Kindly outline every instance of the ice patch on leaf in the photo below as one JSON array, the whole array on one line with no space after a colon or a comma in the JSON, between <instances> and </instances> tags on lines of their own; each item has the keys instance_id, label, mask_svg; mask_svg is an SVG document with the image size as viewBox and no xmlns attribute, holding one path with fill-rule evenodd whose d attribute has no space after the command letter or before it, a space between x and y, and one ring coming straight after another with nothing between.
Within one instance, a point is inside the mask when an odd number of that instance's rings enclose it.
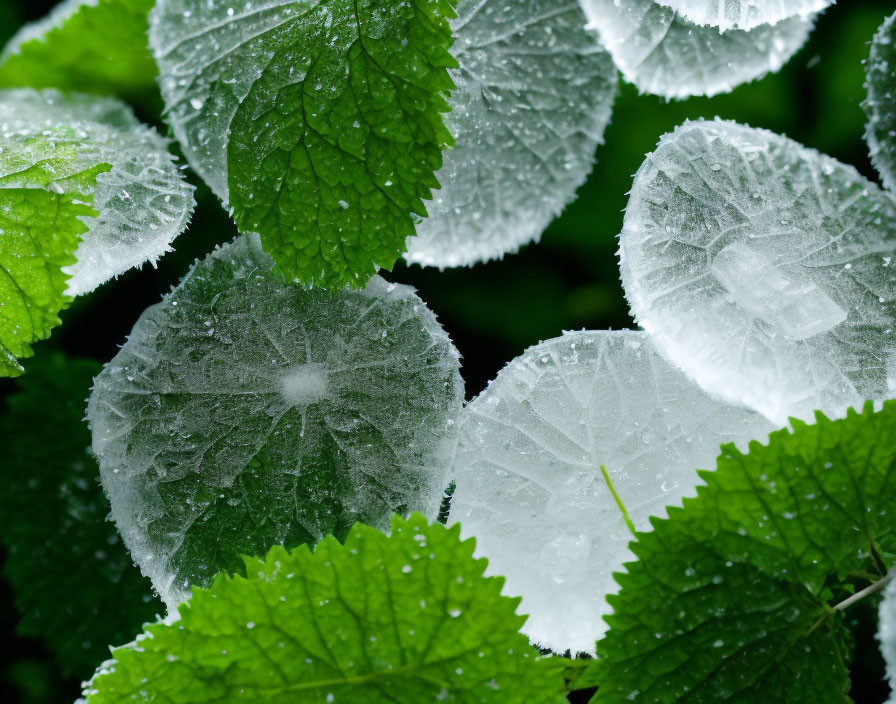
<instances>
[{"instance_id":1,"label":"ice patch on leaf","mask_svg":"<svg viewBox=\"0 0 896 704\"><path fill-rule=\"evenodd\" d=\"M448 456L463 395L458 353L436 319L411 289L374 277L364 290L326 290L287 283L262 249L258 237L250 235L220 249L195 266L175 291L142 315L123 348L97 379L88 410L103 483L111 500L113 516L134 558L170 607L185 598L191 585L206 585L219 571L240 569L240 556L262 554L274 544L312 544L328 533L341 538L355 521L385 528L392 513L419 510L435 518L446 479Z\"/></svg>"},{"instance_id":2,"label":"ice patch on leaf","mask_svg":"<svg viewBox=\"0 0 896 704\"><path fill-rule=\"evenodd\" d=\"M834 4L835 0L656 0L659 4L664 5L677 11L680 15L693 23L717 27L722 31L733 29L748 30L764 24L774 24L795 16L807 17Z\"/></svg>"},{"instance_id":3,"label":"ice patch on leaf","mask_svg":"<svg viewBox=\"0 0 896 704\"><path fill-rule=\"evenodd\" d=\"M436 174L442 189L434 191L428 218L417 226L417 236L408 239L407 262L440 267L468 265L500 257L540 238L550 221L571 201L591 170L597 145L602 143L616 91L617 74L609 55L597 47L594 36L584 29L585 19L575 1L525 0L509 6L502 0L459 0L453 53L460 67L450 72L457 88L451 95L446 123L458 144L444 153L443 168Z\"/></svg>"},{"instance_id":4,"label":"ice patch on leaf","mask_svg":"<svg viewBox=\"0 0 896 704\"><path fill-rule=\"evenodd\" d=\"M96 176L92 205L99 215L81 218L88 228L75 253L78 262L63 269L69 276L67 294L73 296L84 294L123 272L148 262L153 263L163 254L171 249L170 244L186 228L194 206L193 187L186 182L173 157L167 150L168 142L136 119L130 109L117 100L76 94L67 97L54 90L14 89L0 92L0 133L6 144L5 154L0 151L0 159L29 166L42 163L52 176L54 187L64 191L70 186L65 177L104 163L112 167ZM8 186L16 181L8 175L4 181Z\"/></svg>"},{"instance_id":5,"label":"ice patch on leaf","mask_svg":"<svg viewBox=\"0 0 896 704\"><path fill-rule=\"evenodd\" d=\"M722 121L687 123L664 137L636 175L620 240L620 263L625 291L635 316L665 355L713 395L755 408L782 425L790 415L811 421L817 409L835 418L868 399L882 400L893 396L896 347L896 282L891 263L896 253L896 202L850 167L773 133Z\"/></svg>"},{"instance_id":6,"label":"ice patch on leaf","mask_svg":"<svg viewBox=\"0 0 896 704\"><path fill-rule=\"evenodd\" d=\"M645 332L573 332L535 346L510 363L461 416L458 444L451 475L457 482L450 519L460 523L463 535L476 537L479 555L489 558L489 571L507 577L506 593L523 596L521 611L531 615L523 630L536 642L558 651L593 651L596 639L606 630L602 617L609 611L604 596L617 590L611 574L632 556L627 547L632 537L613 492L617 493L638 531L650 529L648 517L665 515L665 508L695 493L698 468L714 468L720 444L764 437L773 427L757 413L715 401L655 352Z\"/></svg>"},{"instance_id":7,"label":"ice patch on leaf","mask_svg":"<svg viewBox=\"0 0 896 704\"><path fill-rule=\"evenodd\" d=\"M591 28L595 30L626 79L641 91L669 98L684 98L694 95L711 95L729 91L742 83L760 78L767 73L779 70L805 42L813 26L813 18L792 17L773 25L763 24L748 31L736 30L721 33L718 28L696 24L676 15L675 11L649 0L580 0Z\"/></svg>"}]
</instances>

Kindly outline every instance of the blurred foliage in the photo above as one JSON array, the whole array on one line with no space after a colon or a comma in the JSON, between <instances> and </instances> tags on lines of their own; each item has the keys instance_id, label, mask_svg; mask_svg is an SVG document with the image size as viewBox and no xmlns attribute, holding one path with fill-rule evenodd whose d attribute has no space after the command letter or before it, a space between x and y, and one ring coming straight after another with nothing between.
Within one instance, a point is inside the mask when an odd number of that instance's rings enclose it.
<instances>
[{"instance_id":1,"label":"blurred foliage","mask_svg":"<svg viewBox=\"0 0 896 704\"><path fill-rule=\"evenodd\" d=\"M841 0L819 20L807 46L779 73L714 98L669 103L651 96L639 96L631 86L623 86L593 174L576 200L549 228L539 245L531 245L503 260L470 268L442 272L400 265L387 278L415 285L449 331L463 355L468 396L477 395L504 364L531 345L570 329L615 329L633 326L620 286L615 251L633 175L661 135L687 119L721 117L776 131L856 167L870 179L876 180L863 139L864 62L870 40L885 16L896 10L896 0ZM140 313L179 280L193 260L237 234L223 209L206 188L200 188L198 209L190 231L176 242L177 251L163 258L158 267L130 273L77 301L63 316L63 325L48 343L76 356L107 360L114 355ZM62 679L44 645L13 636L16 618L8 586L0 583L0 626L6 654L0 661L0 701L30 704L72 701L78 694L78 683ZM853 693L858 704L878 704L883 700L882 669L873 638L875 623L868 610L856 615L867 630L864 649L858 651ZM54 4L51 0L0 0L0 41L5 41L23 21L38 19ZM165 129L158 111L137 107L141 118ZM0 382L0 397L15 383Z\"/></svg>"}]
</instances>

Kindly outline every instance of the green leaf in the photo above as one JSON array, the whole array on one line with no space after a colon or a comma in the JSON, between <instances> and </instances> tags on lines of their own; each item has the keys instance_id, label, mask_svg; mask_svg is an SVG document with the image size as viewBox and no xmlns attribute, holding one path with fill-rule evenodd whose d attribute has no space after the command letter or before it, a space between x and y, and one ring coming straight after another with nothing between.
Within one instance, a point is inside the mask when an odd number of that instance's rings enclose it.
<instances>
[{"instance_id":1,"label":"green leaf","mask_svg":"<svg viewBox=\"0 0 896 704\"><path fill-rule=\"evenodd\" d=\"M66 98L54 90L11 89L0 92L0 302L0 376L14 376L23 372L18 358L30 356L32 343L48 337L52 328L59 324L59 313L75 295L85 293L128 269L156 259L170 249L170 242L185 229L194 205L193 192L167 150L167 141L137 121L130 109L118 100L74 94Z\"/></svg>"},{"instance_id":2,"label":"green leaf","mask_svg":"<svg viewBox=\"0 0 896 704\"><path fill-rule=\"evenodd\" d=\"M157 72L147 43L148 15L154 0L67 0L56 7L47 17L24 27L11 39L0 56L0 87L56 88L131 97L142 96L155 89Z\"/></svg>"},{"instance_id":3,"label":"green leaf","mask_svg":"<svg viewBox=\"0 0 896 704\"><path fill-rule=\"evenodd\" d=\"M107 656L109 645L123 642L162 609L159 601L152 598L150 583L136 570L113 525L106 520L109 505L100 485L97 463L88 449L91 436L83 420L84 400L101 365L92 361L67 359L59 353L41 355L28 364L28 372L0 420L0 444L3 448L0 476L3 488L0 492L0 535L9 551L3 574L14 586L16 602L22 615L18 630L24 635L45 638L68 674L87 677L98 661Z\"/></svg>"},{"instance_id":4,"label":"green leaf","mask_svg":"<svg viewBox=\"0 0 896 704\"><path fill-rule=\"evenodd\" d=\"M851 410L844 420L831 421L819 414L815 426L792 420L794 430L774 432L767 447L753 442L747 455L725 446L716 471L701 473L707 484L664 520L654 519L652 533L640 534L631 549L640 560L627 565L627 573L617 575L621 593L609 599L615 614L606 618L611 630L597 647L596 675L601 684L594 702L737 702L741 704L808 701L823 704L846 704L849 683L844 619L834 606L853 589L851 573L866 573L872 580L883 575L896 542L896 402L888 402L876 414L869 402L861 414Z\"/></svg>"},{"instance_id":5,"label":"green leaf","mask_svg":"<svg viewBox=\"0 0 896 704\"><path fill-rule=\"evenodd\" d=\"M868 120L865 137L870 149L872 161L880 174L884 185L892 192L896 192L896 86L896 23L896 13L885 20L872 41L869 59L866 63L866 86L869 98L863 103Z\"/></svg>"},{"instance_id":6,"label":"green leaf","mask_svg":"<svg viewBox=\"0 0 896 704\"><path fill-rule=\"evenodd\" d=\"M201 0L161 0L152 13L150 38L161 73L161 83L170 121L191 164L231 208L241 231L260 233L265 249L289 277L329 287L362 286L379 267L390 268L405 249L405 238L414 234L415 217L427 215L423 202L439 184L433 175L442 165L441 149L453 141L442 120L453 84L447 69L457 64L447 51L453 42L448 20L454 17L454 0L322 0L318 2L266 0L244 10Z\"/></svg>"},{"instance_id":7,"label":"green leaf","mask_svg":"<svg viewBox=\"0 0 896 704\"><path fill-rule=\"evenodd\" d=\"M243 236L199 262L172 293L141 316L122 349L97 379L88 410L94 446L117 525L136 560L167 603L174 606L187 596L189 585L206 586L218 571L240 569L242 554L264 554L272 545L312 544L328 533L342 539L356 521L386 529L393 513L423 512L435 518L446 479L456 420L464 400L458 353L437 320L410 287L390 284L375 276L364 290L309 288L285 281L255 236Z\"/></svg>"},{"instance_id":8,"label":"green leaf","mask_svg":"<svg viewBox=\"0 0 896 704\"><path fill-rule=\"evenodd\" d=\"M353 528L343 546L331 537L321 541L313 554L305 545L291 552L275 546L264 559L246 559L247 578L219 575L210 589L195 589L191 600L180 608L180 622L147 626L146 637L113 652L114 666L101 668L87 690L89 704L121 703L140 691L142 699L156 702L225 703L241 701L307 703L420 704L426 702L532 704L564 702L562 670L541 659L518 630L525 618L514 613L519 600L500 596L503 579L482 577L487 562L473 559L474 543L459 540L459 529L428 524L421 515L405 520L394 517L390 537L360 523Z\"/></svg>"}]
</instances>

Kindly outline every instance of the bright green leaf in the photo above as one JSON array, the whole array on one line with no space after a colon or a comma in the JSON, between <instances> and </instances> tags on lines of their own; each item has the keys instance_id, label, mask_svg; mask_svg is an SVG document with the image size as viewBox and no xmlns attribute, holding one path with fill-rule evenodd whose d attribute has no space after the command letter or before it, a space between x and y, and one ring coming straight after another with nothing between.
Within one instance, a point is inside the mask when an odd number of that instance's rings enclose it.
<instances>
[{"instance_id":1,"label":"bright green leaf","mask_svg":"<svg viewBox=\"0 0 896 704\"><path fill-rule=\"evenodd\" d=\"M101 364L84 360L70 360L56 353L40 356L31 362L18 392L9 399L7 411L0 417L0 446L4 447L0 471L0 535L9 552L3 575L12 583L22 618L18 628L23 635L47 639L67 673L85 678L108 653L108 645L121 643L163 608L152 596L150 584L134 566L112 523L107 520L108 504L100 485L97 463L89 451L90 435L83 418L85 397Z\"/></svg>"},{"instance_id":2,"label":"bright green leaf","mask_svg":"<svg viewBox=\"0 0 896 704\"><path fill-rule=\"evenodd\" d=\"M139 691L144 700L193 704L243 702L306 704L422 704L428 702L531 704L564 702L562 670L541 659L518 630L525 618L514 613L519 600L500 596L503 579L482 577L487 562L473 559L474 542L459 540L459 529L428 524L421 515L405 520L394 517L390 536L360 524L353 528L343 546L331 537L321 542L313 553L305 546L290 552L275 546L264 560L246 559L247 578L219 575L210 589L195 589L191 600L180 608L180 622L148 626L145 637L112 653L116 664L101 669L87 690L89 704L108 704L126 701Z\"/></svg>"},{"instance_id":3,"label":"bright green leaf","mask_svg":"<svg viewBox=\"0 0 896 704\"><path fill-rule=\"evenodd\" d=\"M415 218L427 214L423 202L439 184L433 175L442 165L441 149L453 141L442 120L453 84L446 69L457 65L448 52L452 39L448 20L454 16L454 0L341 0L299 1L267 0L246 8L195 0L161 0L152 14L150 34L170 121L192 165L232 210L241 231L260 233L264 247L286 274L304 282L333 287L362 286L379 267L390 268L405 249L405 239L414 233Z\"/></svg>"},{"instance_id":4,"label":"bright green leaf","mask_svg":"<svg viewBox=\"0 0 896 704\"><path fill-rule=\"evenodd\" d=\"M156 259L170 249L170 242L185 229L194 205L192 191L167 150L167 142L154 131L140 124L128 107L116 100L75 94L67 98L54 90L13 89L0 92L0 303L0 376L13 376L23 372L18 358L30 356L32 343L48 337L52 328L59 324L58 314L74 296L87 292L128 269Z\"/></svg>"},{"instance_id":5,"label":"bright green leaf","mask_svg":"<svg viewBox=\"0 0 896 704\"><path fill-rule=\"evenodd\" d=\"M0 86L12 87L54 88L133 97L155 90L157 71L148 47L148 15L154 0L67 0L56 7L47 17L24 27L11 39L0 56Z\"/></svg>"},{"instance_id":6,"label":"bright green leaf","mask_svg":"<svg viewBox=\"0 0 896 704\"><path fill-rule=\"evenodd\" d=\"M851 411L844 420L831 421L819 414L815 426L793 421L794 432L783 430L773 434L767 447L753 442L747 455L728 445L719 459L717 471L701 473L707 485L699 489L697 499L686 499L683 508L670 509L668 520L653 520L654 532L638 535L632 549L639 559L616 577L622 592L609 599L615 614L606 618L611 630L598 645L596 675L601 684L594 702L736 702L740 704L809 701L819 704L845 704L849 701L844 619L834 607L851 590L850 573L867 573L872 579L884 575L896 541L896 402L889 402L876 414L869 403L861 414Z\"/></svg>"},{"instance_id":7,"label":"bright green leaf","mask_svg":"<svg viewBox=\"0 0 896 704\"><path fill-rule=\"evenodd\" d=\"M866 64L866 85L868 97L864 105L868 120L866 132L866 140L870 148L872 160L880 175L884 184L889 190L896 192L896 14L893 14L883 23L872 41L869 59Z\"/></svg>"}]
</instances>

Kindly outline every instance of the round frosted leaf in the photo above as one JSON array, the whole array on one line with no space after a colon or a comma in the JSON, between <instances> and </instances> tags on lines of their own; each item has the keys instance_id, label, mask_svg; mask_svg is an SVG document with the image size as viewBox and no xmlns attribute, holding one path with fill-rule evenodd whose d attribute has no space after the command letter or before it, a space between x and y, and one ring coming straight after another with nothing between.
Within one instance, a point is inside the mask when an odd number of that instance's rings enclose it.
<instances>
[{"instance_id":1,"label":"round frosted leaf","mask_svg":"<svg viewBox=\"0 0 896 704\"><path fill-rule=\"evenodd\" d=\"M896 704L896 580L892 580L886 590L883 601L880 606L878 636L882 653L887 667L887 677L893 690L889 703Z\"/></svg>"},{"instance_id":2,"label":"round frosted leaf","mask_svg":"<svg viewBox=\"0 0 896 704\"><path fill-rule=\"evenodd\" d=\"M649 0L580 0L592 29L596 30L602 43L609 51L624 77L641 91L669 98L684 98L695 95L711 95L729 91L742 83L760 78L769 72L779 70L804 43L812 28L812 19L796 16L773 25L761 25L749 31L733 30L722 33L715 27L699 25L677 16L675 11Z\"/></svg>"},{"instance_id":3,"label":"round frosted leaf","mask_svg":"<svg viewBox=\"0 0 896 704\"><path fill-rule=\"evenodd\" d=\"M877 169L886 188L896 194L896 13L885 21L873 39L869 58L866 65L866 69L868 98L864 105L868 120L866 138L874 165Z\"/></svg>"},{"instance_id":4,"label":"round frosted leaf","mask_svg":"<svg viewBox=\"0 0 896 704\"><path fill-rule=\"evenodd\" d=\"M558 651L593 651L596 639L606 630L602 618L609 611L603 596L615 591L612 575L632 556L627 547L632 536L619 504L625 506L636 530L649 530L649 516L665 516L665 507L693 494L699 482L697 468L712 468L721 444L766 436L772 425L756 413L715 401L655 353L644 332L573 332L533 347L508 365L462 415L452 474L457 483L450 520L460 523L463 535L476 537L479 553L489 559L491 573L507 576L507 593L523 595L522 610L531 616L523 630L536 642Z\"/></svg>"},{"instance_id":5,"label":"round frosted leaf","mask_svg":"<svg viewBox=\"0 0 896 704\"><path fill-rule=\"evenodd\" d=\"M150 18L150 40L159 68L167 116L191 164L229 207L241 232L259 233L265 248L286 274L305 283L330 287L361 286L381 267L390 268L402 253L438 182L434 175L442 166L442 148L454 142L442 119L453 84L447 70L457 65L448 50L453 40L448 21L454 17L454 0L325 0L263 0L244 4L193 0L159 0Z\"/></svg>"},{"instance_id":6,"label":"round frosted leaf","mask_svg":"<svg viewBox=\"0 0 896 704\"><path fill-rule=\"evenodd\" d=\"M617 74L609 55L595 46L595 37L586 30L583 13L575 3L560 7L550 0L524 0L508 6L503 0L459 0L453 52L460 66L451 72L456 88L449 101L452 108L445 121L457 144L445 153L443 168L436 174L442 189L434 191L428 217L417 226L417 236L408 239L406 261L423 265L442 267L466 265L500 257L538 239L549 223L573 198L593 167L595 149L602 141L616 92Z\"/></svg>"},{"instance_id":7,"label":"round frosted leaf","mask_svg":"<svg viewBox=\"0 0 896 704\"><path fill-rule=\"evenodd\" d=\"M217 571L238 569L241 555L262 554L274 544L316 543L325 533L342 537L355 521L386 527L391 513L418 510L435 517L446 472L446 453L463 396L458 354L433 315L411 289L373 278L366 289L330 291L286 283L262 249L257 235L237 240L201 261L169 296L143 313L121 351L98 378L87 409L103 482L111 500L113 516L135 559L169 606L183 599L190 585L206 585Z\"/></svg>"},{"instance_id":8,"label":"round frosted leaf","mask_svg":"<svg viewBox=\"0 0 896 704\"><path fill-rule=\"evenodd\" d=\"M850 406L891 397L896 389L896 277L892 268L896 247L896 203L852 168L772 133L722 121L687 123L663 139L637 172L626 213L620 248L622 280L634 314L665 355L713 395L755 408L782 425L791 416L811 420L816 409L838 418Z\"/></svg>"},{"instance_id":9,"label":"round frosted leaf","mask_svg":"<svg viewBox=\"0 0 896 704\"><path fill-rule=\"evenodd\" d=\"M657 0L657 2L675 10L683 17L694 23L716 27L723 31L734 29L748 30L764 24L774 24L795 16L807 17L832 5L836 0Z\"/></svg>"},{"instance_id":10,"label":"round frosted leaf","mask_svg":"<svg viewBox=\"0 0 896 704\"><path fill-rule=\"evenodd\" d=\"M167 149L169 143L152 129L141 124L124 104L113 99L79 95L64 97L54 90L36 91L17 89L0 93L0 122L9 148L19 150L6 157L13 163L39 163L38 159L51 159L62 172L55 175L54 183L65 192L73 188L91 195L96 217L81 219L88 228L75 252L76 262L62 270L69 275L66 294L73 296L84 294L130 269L156 260L171 249L170 243L186 229L194 207L193 191ZM78 171L106 165L93 183L83 184L73 177Z\"/></svg>"}]
</instances>

